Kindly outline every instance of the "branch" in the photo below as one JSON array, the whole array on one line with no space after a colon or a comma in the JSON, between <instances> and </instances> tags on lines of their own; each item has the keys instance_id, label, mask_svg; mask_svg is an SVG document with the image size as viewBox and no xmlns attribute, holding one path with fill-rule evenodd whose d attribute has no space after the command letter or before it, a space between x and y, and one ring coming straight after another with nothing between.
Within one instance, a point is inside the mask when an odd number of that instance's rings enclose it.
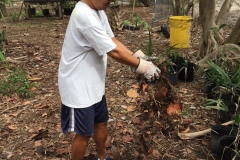
<instances>
[{"instance_id":1,"label":"branch","mask_svg":"<svg viewBox=\"0 0 240 160\"><path fill-rule=\"evenodd\" d=\"M211 132L211 128L201 131L192 133L178 133L178 136L182 139L192 139L197 137L202 136L206 134ZM235 121L230 121L225 123L221 124L223 125L227 125L235 123L233 122Z\"/></svg>"}]
</instances>

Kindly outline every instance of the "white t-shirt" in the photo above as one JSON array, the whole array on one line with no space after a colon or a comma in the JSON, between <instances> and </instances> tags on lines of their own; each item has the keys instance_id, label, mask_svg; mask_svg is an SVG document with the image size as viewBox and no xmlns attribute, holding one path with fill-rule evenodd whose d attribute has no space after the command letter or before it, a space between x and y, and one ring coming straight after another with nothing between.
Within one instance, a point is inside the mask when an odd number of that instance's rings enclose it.
<instances>
[{"instance_id":1,"label":"white t-shirt","mask_svg":"<svg viewBox=\"0 0 240 160\"><path fill-rule=\"evenodd\" d=\"M62 103L67 106L74 108L85 108L91 106L97 102L101 101L102 97L105 93L105 83L107 60L107 53L115 48L116 46L112 39L114 35L109 25L107 17L104 11L97 11L92 9L87 5L80 1L76 5L71 15L67 29L62 49L62 53L60 63L59 65L58 78L59 89Z\"/></svg>"}]
</instances>

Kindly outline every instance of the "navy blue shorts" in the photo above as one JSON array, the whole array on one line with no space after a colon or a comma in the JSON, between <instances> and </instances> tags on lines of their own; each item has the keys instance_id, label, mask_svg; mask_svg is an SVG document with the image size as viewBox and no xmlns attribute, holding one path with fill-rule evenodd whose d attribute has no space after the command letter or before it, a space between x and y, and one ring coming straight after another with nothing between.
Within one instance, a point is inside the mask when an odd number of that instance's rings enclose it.
<instances>
[{"instance_id":1,"label":"navy blue shorts","mask_svg":"<svg viewBox=\"0 0 240 160\"><path fill-rule=\"evenodd\" d=\"M61 106L61 125L63 133L68 133L66 132L72 131L76 133L77 134L84 136L93 136L94 134L94 124L98 124L100 123L107 122L108 120L108 112L107 108L106 99L104 95L102 99L100 102L99 102L89 107L85 108L73 108L66 106L63 103Z\"/></svg>"}]
</instances>

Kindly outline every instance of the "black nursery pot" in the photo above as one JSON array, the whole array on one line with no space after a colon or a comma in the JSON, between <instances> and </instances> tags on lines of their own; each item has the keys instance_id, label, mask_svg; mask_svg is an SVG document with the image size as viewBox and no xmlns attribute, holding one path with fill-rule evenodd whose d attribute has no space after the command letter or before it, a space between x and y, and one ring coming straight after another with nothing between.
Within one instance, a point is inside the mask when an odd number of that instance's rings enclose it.
<instances>
[{"instance_id":1,"label":"black nursery pot","mask_svg":"<svg viewBox=\"0 0 240 160\"><path fill-rule=\"evenodd\" d=\"M235 160L240 160L240 155L236 155L236 153L234 151L231 151L231 160L235 157ZM235 156L236 156L236 157Z\"/></svg>"},{"instance_id":2,"label":"black nursery pot","mask_svg":"<svg viewBox=\"0 0 240 160\"><path fill-rule=\"evenodd\" d=\"M207 78L204 79L205 94L208 99L214 99L215 96L214 95L213 90L216 86L213 84L209 84L209 82Z\"/></svg>"},{"instance_id":3,"label":"black nursery pot","mask_svg":"<svg viewBox=\"0 0 240 160\"><path fill-rule=\"evenodd\" d=\"M135 27L134 25L124 25L123 27L123 31L124 29L131 30L139 30L141 28L139 26Z\"/></svg>"},{"instance_id":4,"label":"black nursery pot","mask_svg":"<svg viewBox=\"0 0 240 160\"><path fill-rule=\"evenodd\" d=\"M220 156L221 154L222 156L222 151L223 149L221 145L220 147L220 143L219 141L223 136L228 135L235 136L237 135L237 131L238 131L236 127L232 126L226 126L218 124L214 125L212 125L211 128L211 133L210 146L210 150L214 153Z\"/></svg>"},{"instance_id":5,"label":"black nursery pot","mask_svg":"<svg viewBox=\"0 0 240 160\"><path fill-rule=\"evenodd\" d=\"M188 82L192 82L194 80L195 64L190 62L188 62L188 65L185 69L185 67L181 69L180 70L178 75L178 79L182 81Z\"/></svg>"},{"instance_id":6,"label":"black nursery pot","mask_svg":"<svg viewBox=\"0 0 240 160\"><path fill-rule=\"evenodd\" d=\"M43 9L42 12L44 16L50 16L50 14L49 9Z\"/></svg>"},{"instance_id":7,"label":"black nursery pot","mask_svg":"<svg viewBox=\"0 0 240 160\"><path fill-rule=\"evenodd\" d=\"M36 13L36 8L30 8L30 12L33 17Z\"/></svg>"},{"instance_id":8,"label":"black nursery pot","mask_svg":"<svg viewBox=\"0 0 240 160\"><path fill-rule=\"evenodd\" d=\"M175 71L175 73L166 73L166 76L171 84L173 85L177 84L178 80L178 75Z\"/></svg>"},{"instance_id":9,"label":"black nursery pot","mask_svg":"<svg viewBox=\"0 0 240 160\"><path fill-rule=\"evenodd\" d=\"M232 150L235 150L235 148L233 144L234 140L235 140L236 136L230 135L224 135L226 136L222 136L219 140L219 144L220 150L222 154L220 155L222 158L222 160L231 160L231 156Z\"/></svg>"},{"instance_id":10,"label":"black nursery pot","mask_svg":"<svg viewBox=\"0 0 240 160\"><path fill-rule=\"evenodd\" d=\"M228 111L220 110L218 111L220 123L221 121L222 123L230 121L234 119L234 115L237 114L235 113L240 111L238 110L237 109L237 104L233 102L227 102L226 100L225 104L226 103L228 107Z\"/></svg>"},{"instance_id":11,"label":"black nursery pot","mask_svg":"<svg viewBox=\"0 0 240 160\"><path fill-rule=\"evenodd\" d=\"M64 15L71 15L71 14L73 10L72 8L64 8Z\"/></svg>"},{"instance_id":12,"label":"black nursery pot","mask_svg":"<svg viewBox=\"0 0 240 160\"><path fill-rule=\"evenodd\" d=\"M59 16L59 9L55 9L55 15L58 16Z\"/></svg>"}]
</instances>

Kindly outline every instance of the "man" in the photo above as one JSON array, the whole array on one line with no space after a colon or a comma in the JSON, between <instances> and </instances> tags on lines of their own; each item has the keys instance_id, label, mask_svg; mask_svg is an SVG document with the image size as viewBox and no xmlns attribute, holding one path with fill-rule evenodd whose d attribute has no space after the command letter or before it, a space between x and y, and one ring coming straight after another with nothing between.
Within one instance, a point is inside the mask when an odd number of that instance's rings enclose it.
<instances>
[{"instance_id":1,"label":"man","mask_svg":"<svg viewBox=\"0 0 240 160\"><path fill-rule=\"evenodd\" d=\"M158 77L161 71L150 62L146 61L146 56L140 50L135 53L132 52L128 49L119 41L115 38L109 24L106 16L103 10L110 5L111 0L83 0L77 3L71 15L67 29L62 49L62 54L59 66L59 73L58 77L59 89L62 103L61 110L61 123L63 132L74 131L76 135L72 143L72 160L82 160L84 156L89 139L93 136L97 149L97 160L110 160L110 158L106 156L105 145L107 137L107 129L108 113L105 96L105 84L107 57L108 56L123 64L128 65L132 67L133 72L144 75L147 80L151 81Z\"/></svg>"}]
</instances>

